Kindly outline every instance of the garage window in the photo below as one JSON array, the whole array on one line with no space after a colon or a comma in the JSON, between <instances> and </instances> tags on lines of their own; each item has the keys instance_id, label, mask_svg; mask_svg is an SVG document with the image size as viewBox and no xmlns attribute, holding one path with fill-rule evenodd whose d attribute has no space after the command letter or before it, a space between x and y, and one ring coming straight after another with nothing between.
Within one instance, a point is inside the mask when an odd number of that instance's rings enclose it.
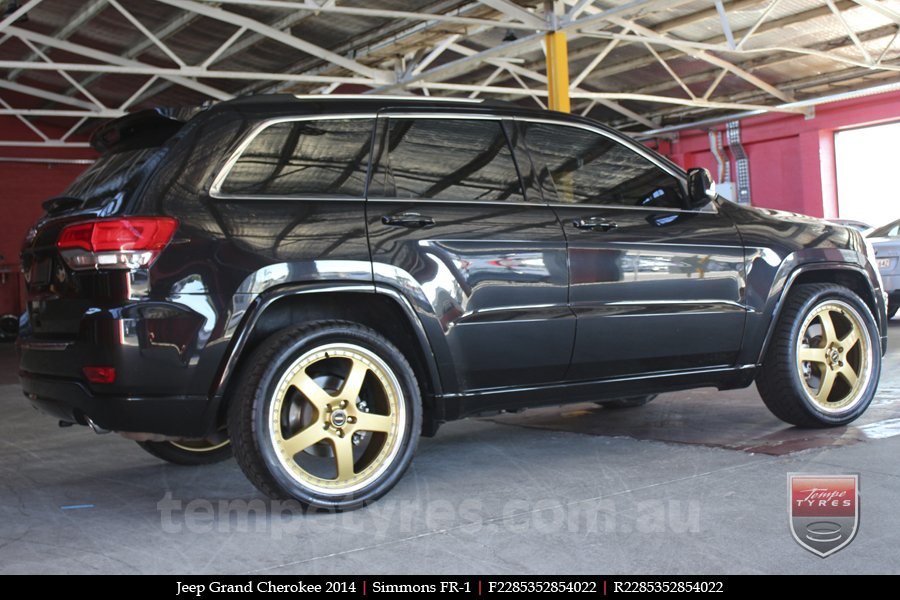
<instances>
[{"instance_id":1,"label":"garage window","mask_svg":"<svg viewBox=\"0 0 900 600\"><path fill-rule=\"evenodd\" d=\"M310 120L281 122L270 125L258 133L244 150L227 175L220 188L220 193L234 196L317 197L363 197L370 144L374 119L337 119L333 120Z\"/></svg>"}]
</instances>

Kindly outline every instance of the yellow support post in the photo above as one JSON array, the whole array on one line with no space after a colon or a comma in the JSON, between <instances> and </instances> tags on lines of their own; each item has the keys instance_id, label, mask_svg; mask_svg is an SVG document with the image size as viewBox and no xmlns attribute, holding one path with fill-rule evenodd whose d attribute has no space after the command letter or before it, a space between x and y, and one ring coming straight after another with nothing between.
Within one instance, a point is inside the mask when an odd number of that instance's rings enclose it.
<instances>
[{"instance_id":1,"label":"yellow support post","mask_svg":"<svg viewBox=\"0 0 900 600\"><path fill-rule=\"evenodd\" d=\"M569 75L566 34L562 31L551 31L545 35L546 49L547 74L550 110L560 111L565 113L571 112L569 92Z\"/></svg>"}]
</instances>

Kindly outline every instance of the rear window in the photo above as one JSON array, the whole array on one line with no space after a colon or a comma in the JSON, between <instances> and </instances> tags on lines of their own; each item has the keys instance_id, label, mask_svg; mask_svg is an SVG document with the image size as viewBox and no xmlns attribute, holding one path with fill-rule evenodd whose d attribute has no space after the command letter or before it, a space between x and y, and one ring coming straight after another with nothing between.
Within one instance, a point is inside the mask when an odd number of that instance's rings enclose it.
<instances>
[{"instance_id":1,"label":"rear window","mask_svg":"<svg viewBox=\"0 0 900 600\"><path fill-rule=\"evenodd\" d=\"M352 119L337 119L307 120L290 121L271 124L257 134L247 146L226 176L219 190L223 194L237 196L331 196L360 198L364 196L369 151L374 120L370 118Z\"/></svg>"},{"instance_id":2,"label":"rear window","mask_svg":"<svg viewBox=\"0 0 900 600\"><path fill-rule=\"evenodd\" d=\"M900 237L900 220L899 220L873 230L866 236L871 238L886 237Z\"/></svg>"},{"instance_id":3,"label":"rear window","mask_svg":"<svg viewBox=\"0 0 900 600\"><path fill-rule=\"evenodd\" d=\"M64 195L82 200L81 208L99 208L116 197L120 192L132 189L139 183L145 168L149 169L157 162L156 158L162 154L162 148L144 148L105 154L95 162L74 181L64 193Z\"/></svg>"}]
</instances>

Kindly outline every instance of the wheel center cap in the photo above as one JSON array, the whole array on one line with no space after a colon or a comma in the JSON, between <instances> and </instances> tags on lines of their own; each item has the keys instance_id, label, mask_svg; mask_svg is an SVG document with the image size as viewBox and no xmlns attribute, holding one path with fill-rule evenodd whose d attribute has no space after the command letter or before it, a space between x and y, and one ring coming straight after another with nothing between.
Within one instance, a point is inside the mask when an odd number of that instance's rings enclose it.
<instances>
[{"instance_id":1,"label":"wheel center cap","mask_svg":"<svg viewBox=\"0 0 900 600\"><path fill-rule=\"evenodd\" d=\"M832 363L838 363L840 359L840 355L839 351L835 348L831 348L829 352L829 358Z\"/></svg>"},{"instance_id":2,"label":"wheel center cap","mask_svg":"<svg viewBox=\"0 0 900 600\"><path fill-rule=\"evenodd\" d=\"M331 423L334 427L339 428L343 427L348 422L348 416L346 411L342 409L339 409L332 412L330 418Z\"/></svg>"}]
</instances>

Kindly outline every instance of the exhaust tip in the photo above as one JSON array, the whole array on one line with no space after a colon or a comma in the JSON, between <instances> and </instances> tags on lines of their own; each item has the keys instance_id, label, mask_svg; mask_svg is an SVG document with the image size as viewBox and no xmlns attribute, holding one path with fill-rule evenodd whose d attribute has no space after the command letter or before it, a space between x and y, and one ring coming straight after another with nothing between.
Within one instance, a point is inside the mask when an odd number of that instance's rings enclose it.
<instances>
[{"instance_id":1,"label":"exhaust tip","mask_svg":"<svg viewBox=\"0 0 900 600\"><path fill-rule=\"evenodd\" d=\"M96 434L107 434L111 431L103 428L98 425L89 417L85 417L88 425Z\"/></svg>"}]
</instances>

